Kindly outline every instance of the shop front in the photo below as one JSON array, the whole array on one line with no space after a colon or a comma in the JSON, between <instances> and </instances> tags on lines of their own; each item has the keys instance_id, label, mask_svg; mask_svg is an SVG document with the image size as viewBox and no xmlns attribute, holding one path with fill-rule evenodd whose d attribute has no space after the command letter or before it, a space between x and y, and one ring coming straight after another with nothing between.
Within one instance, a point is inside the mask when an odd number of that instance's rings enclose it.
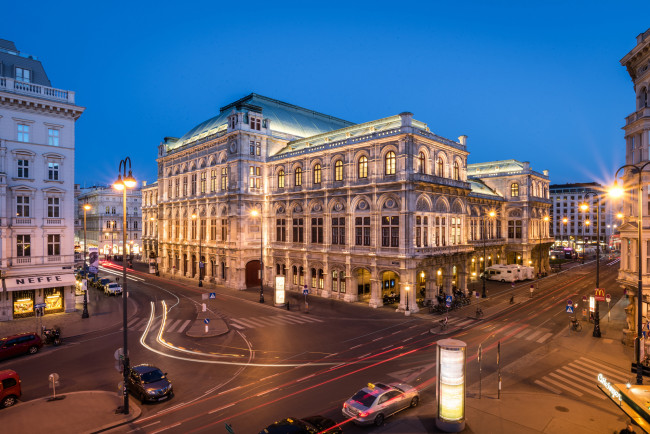
<instances>
[{"instance_id":1,"label":"shop front","mask_svg":"<svg viewBox=\"0 0 650 434\"><path fill-rule=\"evenodd\" d=\"M75 310L75 279L73 273L67 274L57 274L33 276L9 277L4 278L4 285L5 296L0 298L0 320L8 320L36 316L37 310L44 315Z\"/></svg>"}]
</instances>

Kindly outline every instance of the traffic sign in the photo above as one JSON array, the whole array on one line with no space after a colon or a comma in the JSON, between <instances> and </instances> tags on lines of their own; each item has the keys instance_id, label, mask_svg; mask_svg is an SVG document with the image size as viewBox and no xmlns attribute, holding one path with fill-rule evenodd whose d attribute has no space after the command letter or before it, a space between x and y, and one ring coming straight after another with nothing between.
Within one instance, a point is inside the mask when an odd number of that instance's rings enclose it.
<instances>
[{"instance_id":1,"label":"traffic sign","mask_svg":"<svg viewBox=\"0 0 650 434\"><path fill-rule=\"evenodd\" d=\"M446 303L451 303L453 299L454 298L450 295L447 295L446 298Z\"/></svg>"},{"instance_id":2,"label":"traffic sign","mask_svg":"<svg viewBox=\"0 0 650 434\"><path fill-rule=\"evenodd\" d=\"M447 308L449 308L451 305L451 303L449 302L447 302L445 303Z\"/></svg>"},{"instance_id":3,"label":"traffic sign","mask_svg":"<svg viewBox=\"0 0 650 434\"><path fill-rule=\"evenodd\" d=\"M572 313L570 314L574 313L574 309L572 305L567 305L566 308L566 313Z\"/></svg>"},{"instance_id":4,"label":"traffic sign","mask_svg":"<svg viewBox=\"0 0 650 434\"><path fill-rule=\"evenodd\" d=\"M475 293L475 296L477 299L480 298L480 294L477 290Z\"/></svg>"},{"instance_id":5,"label":"traffic sign","mask_svg":"<svg viewBox=\"0 0 650 434\"><path fill-rule=\"evenodd\" d=\"M308 295L309 291L309 289L303 289L303 293L304 295Z\"/></svg>"},{"instance_id":6,"label":"traffic sign","mask_svg":"<svg viewBox=\"0 0 650 434\"><path fill-rule=\"evenodd\" d=\"M572 304L573 306L573 303L571 299L568 299L567 301L567 305L571 306Z\"/></svg>"},{"instance_id":7,"label":"traffic sign","mask_svg":"<svg viewBox=\"0 0 650 434\"><path fill-rule=\"evenodd\" d=\"M216 299L216 294L215 292L211 292L209 295L209 299Z\"/></svg>"},{"instance_id":8,"label":"traffic sign","mask_svg":"<svg viewBox=\"0 0 650 434\"><path fill-rule=\"evenodd\" d=\"M204 321L205 324L209 324L210 320L209 318L205 318Z\"/></svg>"},{"instance_id":9,"label":"traffic sign","mask_svg":"<svg viewBox=\"0 0 650 434\"><path fill-rule=\"evenodd\" d=\"M600 288L596 288L595 291L595 300L596 302L601 301L606 301L604 289Z\"/></svg>"},{"instance_id":10,"label":"traffic sign","mask_svg":"<svg viewBox=\"0 0 650 434\"><path fill-rule=\"evenodd\" d=\"M204 268L205 264L204 262L200 261L199 264L199 268Z\"/></svg>"},{"instance_id":11,"label":"traffic sign","mask_svg":"<svg viewBox=\"0 0 650 434\"><path fill-rule=\"evenodd\" d=\"M606 301L608 303L610 303L611 299L611 295L610 294L606 294L605 302Z\"/></svg>"}]
</instances>

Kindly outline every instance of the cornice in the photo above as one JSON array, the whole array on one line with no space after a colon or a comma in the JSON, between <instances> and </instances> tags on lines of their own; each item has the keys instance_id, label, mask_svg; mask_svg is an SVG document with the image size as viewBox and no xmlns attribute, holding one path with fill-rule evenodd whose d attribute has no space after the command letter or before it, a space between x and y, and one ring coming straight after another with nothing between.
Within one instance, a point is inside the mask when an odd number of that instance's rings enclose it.
<instances>
[{"instance_id":1,"label":"cornice","mask_svg":"<svg viewBox=\"0 0 650 434\"><path fill-rule=\"evenodd\" d=\"M50 100L36 98L23 95L0 91L0 104L5 104L19 106L23 108L40 111L51 114L52 113L59 114L65 116L70 116L77 120L85 110L85 107L73 105Z\"/></svg>"}]
</instances>

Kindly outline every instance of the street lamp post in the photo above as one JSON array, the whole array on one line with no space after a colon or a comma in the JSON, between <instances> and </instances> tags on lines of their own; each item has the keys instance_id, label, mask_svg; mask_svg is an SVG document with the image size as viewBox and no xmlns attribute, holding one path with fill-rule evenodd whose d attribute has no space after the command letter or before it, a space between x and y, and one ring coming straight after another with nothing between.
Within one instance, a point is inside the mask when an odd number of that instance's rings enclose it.
<instances>
[{"instance_id":1,"label":"street lamp post","mask_svg":"<svg viewBox=\"0 0 650 434\"><path fill-rule=\"evenodd\" d=\"M199 243L199 254L198 252L199 260L198 262L199 268L198 288L203 286L202 281L202 249L201 236L202 238L201 229L201 220L198 216L197 214L192 214L192 219L197 221L198 229L195 235L198 235Z\"/></svg>"},{"instance_id":2,"label":"street lamp post","mask_svg":"<svg viewBox=\"0 0 650 434\"><path fill-rule=\"evenodd\" d=\"M586 251L585 235L584 234L585 230L584 228L589 225L588 219L586 219L586 212L589 206L585 204L581 204L580 208L583 212L583 218L581 227L582 229L582 244L583 242L582 255L581 264L584 264L584 262Z\"/></svg>"},{"instance_id":3,"label":"street lamp post","mask_svg":"<svg viewBox=\"0 0 650 434\"><path fill-rule=\"evenodd\" d=\"M542 273L542 259L541 252L542 254L541 242L543 234L543 226L541 226L539 232L539 240L538 251L539 271L539 276L541 279ZM543 222L548 223L549 221L549 216L547 215L543 217Z\"/></svg>"},{"instance_id":4,"label":"street lamp post","mask_svg":"<svg viewBox=\"0 0 650 434\"><path fill-rule=\"evenodd\" d=\"M260 222L260 297L259 302L264 304L263 283L263 267L264 269L263 260L263 219L261 209L258 211L255 209L251 211L251 217L257 217L259 214Z\"/></svg>"},{"instance_id":5,"label":"street lamp post","mask_svg":"<svg viewBox=\"0 0 650 434\"><path fill-rule=\"evenodd\" d=\"M643 169L650 164L649 161L640 166L628 164L622 166L615 172L615 181L621 169L630 168L632 173L638 173L637 193L638 199L637 234L638 239L637 243L638 269L637 307L637 327L635 341L635 349L637 373L636 378L636 384L640 385L643 384L642 372L641 353L642 313L642 292L643 288L642 279L642 251L641 247L642 237L643 187ZM611 193L614 197L622 195L622 189L618 187L616 180Z\"/></svg>"},{"instance_id":6,"label":"street lamp post","mask_svg":"<svg viewBox=\"0 0 650 434\"><path fill-rule=\"evenodd\" d=\"M126 207L127 197L127 189L135 187L136 181L132 175L130 158L127 156L125 159L120 161L118 169L118 180L112 185L117 191L123 191L123 253L122 257L123 261L123 291L122 295L123 299L123 389L123 405L120 410L125 414L129 414L129 404L127 388L126 387L130 370L127 341L128 332L127 321L127 297L128 293L127 286L126 270L127 266L126 252L127 240L127 230L126 226L127 222L127 211ZM127 162L129 167L127 176Z\"/></svg>"},{"instance_id":7,"label":"street lamp post","mask_svg":"<svg viewBox=\"0 0 650 434\"><path fill-rule=\"evenodd\" d=\"M486 279L485 272L487 259L486 254L486 240L487 234L486 229L486 225L485 223L488 216L492 218L496 215L495 211L489 211L488 215L484 215L482 220L483 226L483 262L482 289L482 293L481 298L487 298L486 287Z\"/></svg>"},{"instance_id":8,"label":"street lamp post","mask_svg":"<svg viewBox=\"0 0 650 434\"><path fill-rule=\"evenodd\" d=\"M597 193L593 192L589 192L585 194L585 199L590 196L596 197L596 208L597 212L596 229L597 244L596 249L596 288L599 289L599 273L600 251L600 197ZM599 322L599 304L598 300L595 300L594 327L592 336L600 338L601 336L601 332Z\"/></svg>"},{"instance_id":9,"label":"street lamp post","mask_svg":"<svg viewBox=\"0 0 650 434\"><path fill-rule=\"evenodd\" d=\"M405 286L406 298L406 302L405 315L408 316L410 315L409 306L409 285Z\"/></svg>"},{"instance_id":10,"label":"street lamp post","mask_svg":"<svg viewBox=\"0 0 650 434\"><path fill-rule=\"evenodd\" d=\"M88 204L84 204L83 208L84 210L84 269L86 278L87 280L88 274L87 254L86 235L86 213L92 207ZM89 318L88 305L87 291L88 287L86 285L86 290L84 291L83 310L82 314L82 318Z\"/></svg>"}]
</instances>

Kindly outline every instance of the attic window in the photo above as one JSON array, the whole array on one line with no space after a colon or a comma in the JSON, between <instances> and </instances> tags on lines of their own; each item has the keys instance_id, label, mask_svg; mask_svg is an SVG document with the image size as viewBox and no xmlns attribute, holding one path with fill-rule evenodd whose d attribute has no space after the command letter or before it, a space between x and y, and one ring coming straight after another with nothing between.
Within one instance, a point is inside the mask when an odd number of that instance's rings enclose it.
<instances>
[{"instance_id":1,"label":"attic window","mask_svg":"<svg viewBox=\"0 0 650 434\"><path fill-rule=\"evenodd\" d=\"M15 80L21 82L30 83L31 81L31 71L27 69L16 67L15 70Z\"/></svg>"},{"instance_id":2,"label":"attic window","mask_svg":"<svg viewBox=\"0 0 650 434\"><path fill-rule=\"evenodd\" d=\"M261 119L257 118L250 117L250 128L254 130L261 130Z\"/></svg>"}]
</instances>

